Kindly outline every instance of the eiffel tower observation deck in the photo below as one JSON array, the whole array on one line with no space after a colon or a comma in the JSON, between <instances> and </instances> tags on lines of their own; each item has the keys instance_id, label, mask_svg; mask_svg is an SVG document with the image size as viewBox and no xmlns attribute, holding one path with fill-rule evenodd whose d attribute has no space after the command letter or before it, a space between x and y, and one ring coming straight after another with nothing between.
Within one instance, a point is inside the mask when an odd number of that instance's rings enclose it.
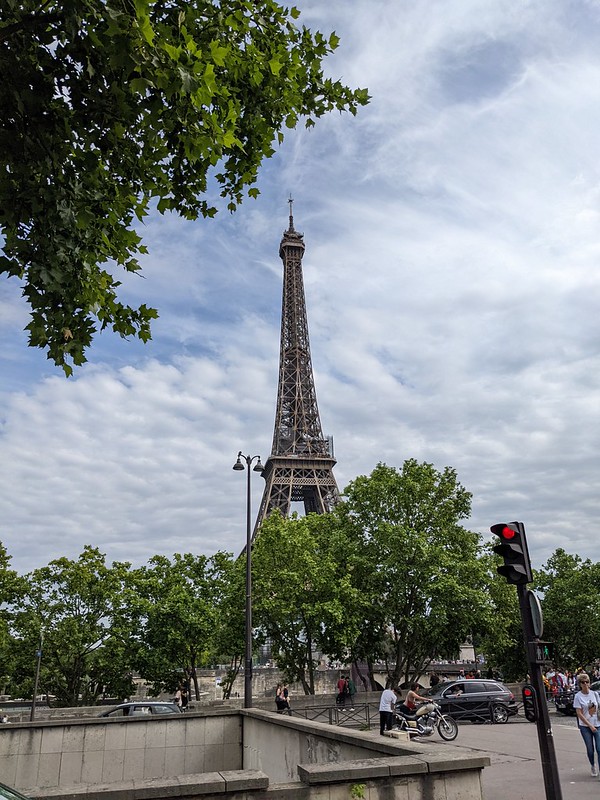
<instances>
[{"instance_id":1,"label":"eiffel tower observation deck","mask_svg":"<svg viewBox=\"0 0 600 800\"><path fill-rule=\"evenodd\" d=\"M274 508L278 508L285 517L289 516L292 502L303 502L305 513L325 513L330 511L339 500L339 492L333 472L335 462L331 440L323 435L317 403L311 358L302 266L305 247L302 234L294 229L293 202L290 197L289 227L284 233L278 251L283 263L283 285L279 376L275 422L271 454L265 464L263 473L266 483L254 530L255 537L261 524Z\"/></svg>"}]
</instances>

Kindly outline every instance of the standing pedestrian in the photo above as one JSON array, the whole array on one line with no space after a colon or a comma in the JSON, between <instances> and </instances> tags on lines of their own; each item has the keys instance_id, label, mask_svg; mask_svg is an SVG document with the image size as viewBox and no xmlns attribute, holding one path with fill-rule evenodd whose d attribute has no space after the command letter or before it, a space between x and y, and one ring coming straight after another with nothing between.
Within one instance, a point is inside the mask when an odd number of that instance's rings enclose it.
<instances>
[{"instance_id":1,"label":"standing pedestrian","mask_svg":"<svg viewBox=\"0 0 600 800\"><path fill-rule=\"evenodd\" d=\"M283 688L283 695L285 703L284 711L286 711L288 715L292 715L291 707L289 700L289 692L288 685L284 683Z\"/></svg>"},{"instance_id":2,"label":"standing pedestrian","mask_svg":"<svg viewBox=\"0 0 600 800\"><path fill-rule=\"evenodd\" d=\"M395 690L387 687L381 694L379 707L380 719L380 735L385 735L385 731L388 731L392 729L394 718L394 713L397 697Z\"/></svg>"},{"instance_id":3,"label":"standing pedestrian","mask_svg":"<svg viewBox=\"0 0 600 800\"><path fill-rule=\"evenodd\" d=\"M346 677L342 674L337 682L337 688L338 692L336 700L337 705L345 706L345 702L347 694L347 684Z\"/></svg>"},{"instance_id":4,"label":"standing pedestrian","mask_svg":"<svg viewBox=\"0 0 600 800\"><path fill-rule=\"evenodd\" d=\"M592 777L598 776L598 769L595 763L595 751L598 757L598 762L600 766L600 719L598 715L599 698L596 692L590 689L590 680L588 675L583 672L578 675L579 690L573 701L573 706L576 710L579 729L585 743L588 759L591 766L591 773Z\"/></svg>"},{"instance_id":5,"label":"standing pedestrian","mask_svg":"<svg viewBox=\"0 0 600 800\"><path fill-rule=\"evenodd\" d=\"M182 712L186 712L188 707L188 692L186 686L183 686L180 693L181 703L180 707Z\"/></svg>"},{"instance_id":6,"label":"standing pedestrian","mask_svg":"<svg viewBox=\"0 0 600 800\"><path fill-rule=\"evenodd\" d=\"M175 704L176 703L180 710L182 709L182 686L180 685L177 689L174 700Z\"/></svg>"},{"instance_id":7,"label":"standing pedestrian","mask_svg":"<svg viewBox=\"0 0 600 800\"><path fill-rule=\"evenodd\" d=\"M355 684L350 675L347 678L347 690L348 696L350 700L350 710L353 711L354 709L353 699L356 692L356 688Z\"/></svg>"},{"instance_id":8,"label":"standing pedestrian","mask_svg":"<svg viewBox=\"0 0 600 800\"><path fill-rule=\"evenodd\" d=\"M287 701L284 695L283 685L278 683L276 690L275 701L276 703L277 713L281 714L287 710Z\"/></svg>"}]
</instances>

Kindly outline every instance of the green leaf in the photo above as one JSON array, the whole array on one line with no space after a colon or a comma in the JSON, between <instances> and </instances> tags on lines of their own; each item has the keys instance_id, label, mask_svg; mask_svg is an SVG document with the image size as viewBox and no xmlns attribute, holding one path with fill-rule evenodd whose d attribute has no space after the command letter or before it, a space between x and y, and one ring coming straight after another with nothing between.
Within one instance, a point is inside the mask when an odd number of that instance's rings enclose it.
<instances>
[{"instance_id":1,"label":"green leaf","mask_svg":"<svg viewBox=\"0 0 600 800\"><path fill-rule=\"evenodd\" d=\"M277 76L280 72L282 67L282 63L280 62L278 58L274 57L268 62L272 74Z\"/></svg>"},{"instance_id":2,"label":"green leaf","mask_svg":"<svg viewBox=\"0 0 600 800\"><path fill-rule=\"evenodd\" d=\"M132 225L146 216L150 202L156 202L161 213L171 209L185 219L214 216L217 207L206 200L217 189L232 212L246 195L256 196L255 184L262 163L274 153L273 142L282 143L285 131L304 119L308 127L329 110L346 110L353 114L369 100L366 89L353 90L324 76L323 62L338 37L295 27L298 9L287 10L271 0L227 6L174 0L166 5L147 0L121 4L69 0L58 15L46 15L43 25L32 24L17 47L0 50L0 74L12 77L0 84L0 130L11 131L3 152L7 180L0 180L0 229L4 242L0 271L10 277L18 276L31 311L29 345L43 348L51 360L66 372L83 361L99 327L145 340L151 335L147 316L121 303L116 293L120 283L101 266L130 270L145 249ZM3 26L20 27L23 4L11 1L4 9ZM27 119L27 126L15 125L17 119ZM65 342L63 330L73 336Z\"/></svg>"}]
</instances>

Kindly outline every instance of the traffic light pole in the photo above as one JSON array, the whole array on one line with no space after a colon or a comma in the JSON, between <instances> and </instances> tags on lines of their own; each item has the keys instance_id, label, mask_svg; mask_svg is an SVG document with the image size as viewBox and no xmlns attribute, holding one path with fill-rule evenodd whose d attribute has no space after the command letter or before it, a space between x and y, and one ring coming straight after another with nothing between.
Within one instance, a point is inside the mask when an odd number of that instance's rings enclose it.
<instances>
[{"instance_id":1,"label":"traffic light pole","mask_svg":"<svg viewBox=\"0 0 600 800\"><path fill-rule=\"evenodd\" d=\"M530 603L526 584L516 584L523 626L525 646L530 677L530 682L534 688L537 698L537 717L536 724L546 796L547 800L562 800L562 793L558 771L553 734L545 694L545 689L542 677L541 665L532 659L529 643L536 639Z\"/></svg>"}]
</instances>

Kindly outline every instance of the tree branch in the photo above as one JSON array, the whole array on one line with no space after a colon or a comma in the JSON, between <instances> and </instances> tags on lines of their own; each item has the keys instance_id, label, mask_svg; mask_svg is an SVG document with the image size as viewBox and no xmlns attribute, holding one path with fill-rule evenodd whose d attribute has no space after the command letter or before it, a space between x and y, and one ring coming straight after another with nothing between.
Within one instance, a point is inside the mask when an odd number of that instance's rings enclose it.
<instances>
[{"instance_id":1,"label":"tree branch","mask_svg":"<svg viewBox=\"0 0 600 800\"><path fill-rule=\"evenodd\" d=\"M7 41L13 34L28 30L33 30L43 25L44 26L50 23L64 21L64 14L56 12L45 14L28 14L23 16L19 21L0 28L0 43Z\"/></svg>"}]
</instances>

